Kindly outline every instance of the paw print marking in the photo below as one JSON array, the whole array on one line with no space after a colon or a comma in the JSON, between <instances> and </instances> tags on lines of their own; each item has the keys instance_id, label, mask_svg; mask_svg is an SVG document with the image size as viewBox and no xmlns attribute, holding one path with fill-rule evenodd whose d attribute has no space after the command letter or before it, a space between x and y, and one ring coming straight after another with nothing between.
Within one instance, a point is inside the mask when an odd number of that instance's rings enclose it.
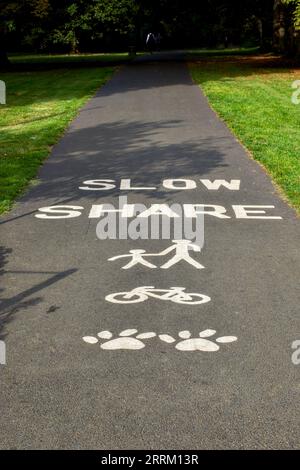
<instances>
[{"instance_id":1,"label":"paw print marking","mask_svg":"<svg viewBox=\"0 0 300 470\"><path fill-rule=\"evenodd\" d=\"M100 348L106 350L116 350L121 349L134 350L138 350L144 348L146 344L142 340L154 337L157 335L153 332L147 332L139 334L135 337L131 337L139 331L135 329L127 329L121 332L120 332L118 337L113 339L113 334L109 331L100 331L97 335L100 339L104 339L109 340L100 344ZM94 336L84 336L83 341L90 344L95 344L99 342L98 338Z\"/></svg>"},{"instance_id":2,"label":"paw print marking","mask_svg":"<svg viewBox=\"0 0 300 470\"><path fill-rule=\"evenodd\" d=\"M205 338L211 337L216 334L216 330L206 329L199 333L199 338L192 338L189 330L180 331L178 335L182 340L178 342L175 346L176 349L180 351L195 351L214 352L219 350L220 348L219 344L231 343L237 340L237 337L233 336L225 336L214 339L214 341ZM168 335L159 335L159 338L163 341L168 343L175 342L175 340L172 336Z\"/></svg>"}]
</instances>

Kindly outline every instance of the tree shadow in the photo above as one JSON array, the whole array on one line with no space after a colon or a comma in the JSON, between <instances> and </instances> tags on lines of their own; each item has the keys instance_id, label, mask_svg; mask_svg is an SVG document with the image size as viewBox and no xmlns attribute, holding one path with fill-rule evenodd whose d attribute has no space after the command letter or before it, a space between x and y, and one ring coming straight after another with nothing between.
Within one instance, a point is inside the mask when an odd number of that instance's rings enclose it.
<instances>
[{"instance_id":1,"label":"tree shadow","mask_svg":"<svg viewBox=\"0 0 300 470\"><path fill-rule=\"evenodd\" d=\"M14 315L21 310L23 311L36 305L43 301L43 297L37 296L32 298L32 296L46 289L53 284L71 275L77 271L77 269L71 269L60 272L48 272L26 271L14 271L6 270L5 266L8 262L8 257L12 254L13 250L0 245L0 277L11 274L16 275L43 275L48 276L47 279L41 281L35 284L32 284L29 288L22 291L17 294L10 297L3 297L4 288L0 289L1 298L0 299L0 340L3 340L7 336L4 332L4 328L7 323L13 319Z\"/></svg>"},{"instance_id":2,"label":"tree shadow","mask_svg":"<svg viewBox=\"0 0 300 470\"><path fill-rule=\"evenodd\" d=\"M199 76L199 84L212 80L211 71L213 74L213 80L218 80L223 81L238 78L245 78L254 77L258 75L267 77L273 74L285 74L290 75L291 70L300 71L300 67L299 60L270 54L262 54L258 55L233 57L235 56L226 57L204 58L193 58L189 61L191 65L197 65L201 71L201 76Z\"/></svg>"},{"instance_id":3,"label":"tree shadow","mask_svg":"<svg viewBox=\"0 0 300 470\"><path fill-rule=\"evenodd\" d=\"M161 97L166 93L171 94L176 100L177 94L185 96L186 91L191 94L192 99L202 99L197 86L193 84L187 67L177 63L142 63L123 68L83 107L78 117L72 123L62 139L55 145L49 158L38 173L39 184L31 187L20 200L33 203L37 206L46 205L61 204L82 198L94 201L100 198L116 196L120 194L118 185L121 178L135 179L138 185L158 187L155 191L143 191L144 196L171 200L179 191L171 191L161 188L161 180L169 178L190 178L206 175L216 168L226 168L227 164L225 157L236 144L223 124L216 120L214 116L202 117L195 103L193 116L187 111L174 108L177 114L170 120L171 111L167 110L165 119L153 120L153 113L140 119L141 114L134 111L139 102L135 99L131 100L131 92L139 91L142 100L142 93L147 90L153 91L156 106L161 106L155 94L159 88ZM109 191L83 191L78 189L86 179L117 179L117 187ZM126 93L130 94L124 101L132 107L128 120L122 101ZM25 129L22 135L24 141L31 138L31 131ZM2 218L3 224L15 218L14 215ZM183 101L183 106L191 107L191 100ZM210 118L215 124L205 123ZM193 129L192 134L187 129L187 125ZM127 194L138 194L138 191L132 191ZM27 213L34 211L34 206ZM79 91L74 91L77 97Z\"/></svg>"},{"instance_id":4,"label":"tree shadow","mask_svg":"<svg viewBox=\"0 0 300 470\"><path fill-rule=\"evenodd\" d=\"M86 201L94 203L122 195L143 195L142 200L153 199L173 202L175 197L181 190L169 190L161 186L161 181L168 178L179 179L187 178L198 180L203 176L207 177L211 171L221 169L220 174L226 173L226 169L229 165L228 157L238 144L223 123L215 118L211 110L207 109L203 116L198 111L202 97L196 86L189 99L184 102L185 106L194 107L180 112L180 107L174 108L178 114L171 118L173 108L168 109L165 118L154 119L155 112L140 119L141 114L136 114L137 101L133 101L132 108L127 116L121 100L122 94L133 91L143 92L148 89L168 87L167 93L171 93L170 87L185 87L189 89L193 84L187 69L176 63L168 64L158 64L150 63L133 65L124 69L110 82L97 93L96 97L87 104L52 151L51 155L39 172L38 176L39 184L30 187L21 199L18 210L1 218L2 223L11 223L17 219L32 218L39 207L47 205L68 204L84 205ZM36 283L30 281L28 288L9 297L2 297L0 307L0 333L4 325L19 311L27 309L43 301L40 293L51 285L75 273L73 268L61 272L39 273L48 277ZM110 179L116 181L116 188L106 191L86 191L78 189L84 181L92 179ZM120 191L119 185L122 178L131 178L134 184L141 186L155 186L156 190ZM0 250L1 275L9 273L4 267L12 250L3 246ZM14 273L18 276L36 274L36 270L25 273ZM157 100L156 105L161 105L155 93L149 97ZM142 73L137 74L137 66ZM5 235L9 236L9 227ZM176 97L176 89L172 95ZM131 103L130 99L124 103Z\"/></svg>"},{"instance_id":5,"label":"tree shadow","mask_svg":"<svg viewBox=\"0 0 300 470\"><path fill-rule=\"evenodd\" d=\"M38 177L39 184L31 187L20 200L29 203L46 205L62 204L81 199L94 201L101 198L130 194L142 194L146 198L172 200L175 194L181 191L164 189L161 185L162 180L170 178L181 179L194 177L198 179L217 168L225 168L229 165L224 162L224 156L235 144L230 134L223 132L217 136L213 134L208 137L193 139L189 137L184 140L181 136L181 130L184 123L180 119L150 122L134 121L130 123L121 121L106 123L78 129L70 129L59 143L53 150L51 156L40 170ZM116 181L116 188L105 191L85 191L79 189L83 182L91 179L108 179ZM120 180L122 179L131 179L134 186L154 187L157 189L151 190L120 191ZM2 218L3 223L15 219L8 215ZM29 210L28 215L33 213Z\"/></svg>"},{"instance_id":6,"label":"tree shadow","mask_svg":"<svg viewBox=\"0 0 300 470\"><path fill-rule=\"evenodd\" d=\"M205 57L198 59L189 59L180 51L173 51L173 55L171 54L158 53L148 57L141 56L127 67L121 69L114 77L114 78L99 90L98 96L107 96L124 93L132 91L140 91L180 85L185 86L193 86L194 84L189 72L188 63L198 64L203 69L207 68L207 71L214 70L216 76L219 75L219 80L241 77L246 78L259 74L265 76L271 75L275 73L290 74L291 69L300 70L300 66L299 61L271 54L265 54L238 56L210 57ZM206 77L209 81L212 77ZM203 82L205 78L203 74Z\"/></svg>"},{"instance_id":7,"label":"tree shadow","mask_svg":"<svg viewBox=\"0 0 300 470\"><path fill-rule=\"evenodd\" d=\"M34 118L19 120L18 122L18 126L25 125L23 124L28 124L38 122L49 119L56 118L57 118L63 115L64 113L60 112L62 113L48 114L44 116L41 116ZM1 126L1 133L6 132L7 137L11 136L10 135L10 134L13 135L14 130L11 130L8 128L12 126L10 125L6 126ZM31 134L32 136L32 131Z\"/></svg>"},{"instance_id":8,"label":"tree shadow","mask_svg":"<svg viewBox=\"0 0 300 470\"><path fill-rule=\"evenodd\" d=\"M193 85L186 63L198 64L203 70L213 68L220 80L232 77L245 77L254 75L258 73L265 75L271 74L275 72L290 73L291 67L299 69L300 65L297 61L269 54L208 57L187 56L184 51L167 51L139 57L125 67L121 67L111 80L106 83L98 92L97 96L108 96L137 90L141 91L149 89L182 85L189 86ZM17 105L25 106L34 103L55 100L70 100L82 98L87 92L86 87L76 84L76 77L86 73L82 64L76 64L76 69L73 74L70 64L65 64L63 68L55 69L54 67L45 69L36 69L37 74L33 73L30 88L30 93L26 93L26 89L22 90L22 94L18 99ZM43 84L47 91L52 90L53 94L45 93L40 88L39 77L43 77ZM108 73L113 71L111 62L108 69ZM36 82L37 94L32 85ZM28 80L26 71L23 76ZM105 72L99 68L99 74ZM6 80L4 72L2 79ZM74 80L74 86L69 86ZM90 80L88 75L85 80ZM26 86L26 82L20 86ZM62 80L65 75L66 81ZM94 63L92 69L96 68ZM205 81L204 74L202 78Z\"/></svg>"}]
</instances>

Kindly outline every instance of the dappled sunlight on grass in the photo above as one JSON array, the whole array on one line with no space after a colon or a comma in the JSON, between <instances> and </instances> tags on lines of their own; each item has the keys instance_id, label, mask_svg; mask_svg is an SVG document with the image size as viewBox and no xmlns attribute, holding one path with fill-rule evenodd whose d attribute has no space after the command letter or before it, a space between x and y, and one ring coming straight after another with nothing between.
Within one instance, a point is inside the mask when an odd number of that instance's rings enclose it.
<instances>
[{"instance_id":1,"label":"dappled sunlight on grass","mask_svg":"<svg viewBox=\"0 0 300 470\"><path fill-rule=\"evenodd\" d=\"M23 190L26 185L36 174L38 167L49 153L51 147L59 138L68 124L75 116L78 110L111 75L114 69L102 68L20 73L2 73L0 78L6 82L7 90L7 105L0 106L0 212L9 209L16 196Z\"/></svg>"},{"instance_id":2,"label":"dappled sunlight on grass","mask_svg":"<svg viewBox=\"0 0 300 470\"><path fill-rule=\"evenodd\" d=\"M265 66L257 66L257 61L250 59L244 63L239 63L235 61L216 61L190 65L192 76L196 83L200 85L207 96L212 106L250 151L256 159L262 163L293 205L300 211L300 105L293 104L291 100L293 91L292 86L293 81L300 79L300 69Z\"/></svg>"},{"instance_id":3,"label":"dappled sunlight on grass","mask_svg":"<svg viewBox=\"0 0 300 470\"><path fill-rule=\"evenodd\" d=\"M11 54L9 57L10 62L13 64L22 64L57 63L63 63L88 62L103 62L124 61L128 60L128 52L116 52L114 53L88 53L66 54Z\"/></svg>"}]
</instances>

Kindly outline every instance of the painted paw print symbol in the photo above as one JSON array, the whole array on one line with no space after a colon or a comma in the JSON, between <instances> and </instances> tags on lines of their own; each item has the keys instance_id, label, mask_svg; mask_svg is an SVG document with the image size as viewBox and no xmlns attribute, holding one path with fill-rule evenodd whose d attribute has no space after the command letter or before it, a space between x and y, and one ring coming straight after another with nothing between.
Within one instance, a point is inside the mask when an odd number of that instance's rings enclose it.
<instances>
[{"instance_id":1,"label":"painted paw print symbol","mask_svg":"<svg viewBox=\"0 0 300 470\"><path fill-rule=\"evenodd\" d=\"M99 342L99 339L106 340L100 344L101 349L108 350L116 350L120 349L131 350L137 350L145 348L145 344L142 340L152 338L157 336L163 342L171 344L176 342L175 338L168 334L160 334L158 335L154 332L147 332L136 335L138 331L137 329L126 329L119 333L118 337L114 338L112 333L110 331L106 330L100 332L95 336L84 336L83 339L87 344L95 344ZM237 336L226 336L218 337L213 340L206 338L210 338L216 334L216 330L207 329L200 332L198 338L192 338L189 330L183 330L178 333L180 340L175 346L176 349L180 351L195 351L214 352L219 350L220 348L219 344L231 343L237 341Z\"/></svg>"},{"instance_id":2,"label":"painted paw print symbol","mask_svg":"<svg viewBox=\"0 0 300 470\"><path fill-rule=\"evenodd\" d=\"M176 349L180 351L197 351L214 352L219 350L220 348L219 344L230 343L238 340L236 336L225 336L216 338L214 341L206 339L206 338L214 336L217 330L207 329L199 333L199 338L192 338L189 330L180 331L178 335L181 340L175 346ZM171 335L163 334L158 336L161 340L167 343L173 343L176 341Z\"/></svg>"},{"instance_id":3,"label":"painted paw print symbol","mask_svg":"<svg viewBox=\"0 0 300 470\"><path fill-rule=\"evenodd\" d=\"M101 331L96 335L101 339L107 340L99 346L105 350L116 350L120 349L137 350L144 348L146 344L142 340L155 337L156 333L152 332L148 332L142 333L135 337L131 336L134 335L139 331L136 329L127 329L121 332L120 332L118 337L112 340L113 334L109 331ZM95 344L99 341L97 337L93 336L86 336L82 338L86 343Z\"/></svg>"}]
</instances>

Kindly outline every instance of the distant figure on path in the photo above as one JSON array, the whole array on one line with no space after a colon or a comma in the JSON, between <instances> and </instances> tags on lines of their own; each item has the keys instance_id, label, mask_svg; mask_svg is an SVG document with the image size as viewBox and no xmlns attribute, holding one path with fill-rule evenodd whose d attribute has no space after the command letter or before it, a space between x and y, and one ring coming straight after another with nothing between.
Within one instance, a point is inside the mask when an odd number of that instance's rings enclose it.
<instances>
[{"instance_id":1,"label":"distant figure on path","mask_svg":"<svg viewBox=\"0 0 300 470\"><path fill-rule=\"evenodd\" d=\"M148 51L152 54L155 43L155 39L154 34L150 32L151 33L148 33L146 40L146 47Z\"/></svg>"}]
</instances>

